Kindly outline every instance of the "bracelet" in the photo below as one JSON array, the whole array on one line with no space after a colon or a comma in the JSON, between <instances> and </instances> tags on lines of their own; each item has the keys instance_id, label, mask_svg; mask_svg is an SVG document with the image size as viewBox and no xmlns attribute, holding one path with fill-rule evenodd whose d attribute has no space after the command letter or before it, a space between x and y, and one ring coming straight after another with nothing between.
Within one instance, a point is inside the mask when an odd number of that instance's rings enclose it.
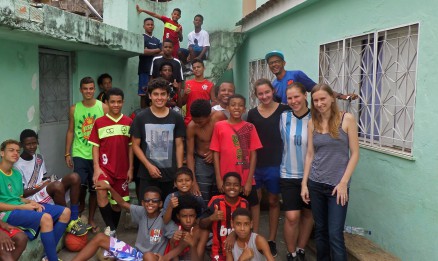
<instances>
[{"instance_id":1,"label":"bracelet","mask_svg":"<svg viewBox=\"0 0 438 261\"><path fill-rule=\"evenodd\" d=\"M64 157L67 157L72 155L69 153L65 154Z\"/></svg>"}]
</instances>

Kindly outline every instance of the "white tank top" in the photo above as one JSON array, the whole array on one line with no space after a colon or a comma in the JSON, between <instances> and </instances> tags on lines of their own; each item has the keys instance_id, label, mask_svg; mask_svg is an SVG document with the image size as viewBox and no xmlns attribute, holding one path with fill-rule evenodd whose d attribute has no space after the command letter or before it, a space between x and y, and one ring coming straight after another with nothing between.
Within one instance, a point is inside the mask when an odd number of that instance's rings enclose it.
<instances>
[{"instance_id":1,"label":"white tank top","mask_svg":"<svg viewBox=\"0 0 438 261\"><path fill-rule=\"evenodd\" d=\"M248 248L250 248L253 250L254 254L254 257L250 260L253 261L266 261L266 259L264 255L258 251L255 240L256 240L257 234L252 232L248 243ZM236 240L232 252L234 260L238 260L239 258L242 254L244 249L239 247Z\"/></svg>"}]
</instances>

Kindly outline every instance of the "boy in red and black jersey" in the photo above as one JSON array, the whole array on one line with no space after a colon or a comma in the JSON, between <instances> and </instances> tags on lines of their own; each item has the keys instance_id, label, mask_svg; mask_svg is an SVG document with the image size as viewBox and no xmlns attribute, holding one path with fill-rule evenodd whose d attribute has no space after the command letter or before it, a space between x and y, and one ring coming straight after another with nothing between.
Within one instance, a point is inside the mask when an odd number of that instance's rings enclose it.
<instances>
[{"instance_id":1,"label":"boy in red and black jersey","mask_svg":"<svg viewBox=\"0 0 438 261\"><path fill-rule=\"evenodd\" d=\"M235 172L229 172L223 176L223 190L225 194L212 197L209 203L208 208L201 218L200 221L200 227L204 229L209 229L210 227L213 234L213 242L211 256L211 260L222 261L226 261L226 252L224 248L224 243L228 235L232 232L231 220L232 213L238 208L249 208L249 204L247 200L239 196L241 192L241 176Z\"/></svg>"},{"instance_id":2,"label":"boy in red and black jersey","mask_svg":"<svg viewBox=\"0 0 438 261\"><path fill-rule=\"evenodd\" d=\"M133 178L133 152L131 148L130 127L132 120L130 117L126 116L121 113L124 97L123 91L117 88L111 88L107 93L107 102L109 109L109 113L96 120L90 135L88 142L94 146L92 147L94 170L93 181L96 186L100 182L105 182L111 185L122 197L125 201L129 201L129 192L128 185ZM121 209L113 199L108 196L108 191L102 190L97 191L97 200L101 213L106 225L110 227L111 232L114 233L118 225L120 217Z\"/></svg>"}]
</instances>

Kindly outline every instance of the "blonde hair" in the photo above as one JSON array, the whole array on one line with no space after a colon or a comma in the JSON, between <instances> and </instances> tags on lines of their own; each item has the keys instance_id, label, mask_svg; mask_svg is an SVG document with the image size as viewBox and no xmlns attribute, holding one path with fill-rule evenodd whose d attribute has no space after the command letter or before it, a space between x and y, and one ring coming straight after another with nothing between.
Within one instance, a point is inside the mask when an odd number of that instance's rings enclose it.
<instances>
[{"instance_id":1,"label":"blonde hair","mask_svg":"<svg viewBox=\"0 0 438 261\"><path fill-rule=\"evenodd\" d=\"M313 124L316 131L321 132L323 131L321 126L322 122L322 117L319 111L315 107L313 100L313 94L318 91L324 91L330 95L333 99L330 109L330 117L328 121L328 130L331 137L336 139L339 138L339 126L341 122L341 119L338 106L337 107L336 99L334 93L332 89L329 85L325 84L318 84L313 87L311 94L311 115Z\"/></svg>"}]
</instances>

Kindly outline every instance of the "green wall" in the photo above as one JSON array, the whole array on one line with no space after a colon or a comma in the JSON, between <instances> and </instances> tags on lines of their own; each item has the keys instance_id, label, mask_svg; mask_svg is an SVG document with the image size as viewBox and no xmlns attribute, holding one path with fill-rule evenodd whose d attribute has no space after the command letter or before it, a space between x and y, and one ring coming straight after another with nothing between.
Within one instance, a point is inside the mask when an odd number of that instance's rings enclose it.
<instances>
[{"instance_id":1,"label":"green wall","mask_svg":"<svg viewBox=\"0 0 438 261\"><path fill-rule=\"evenodd\" d=\"M438 253L436 237L438 233L438 205L436 188L438 181L438 155L436 151L438 141L432 131L438 129L438 123L435 119L438 112L438 107L434 99L438 94L436 85L438 81L436 44L438 40L438 18L436 14L438 2L431 0L412 1L402 0L376 0L372 1L346 0L322 0L295 13L291 13L274 22L259 28L249 34L247 40L237 54L234 73L239 91L246 94L248 86L248 61L262 58L269 50L279 49L284 51L288 69L300 69L307 73L314 80L318 80L318 59L319 45L351 36L358 35L375 30L385 29L420 22L414 138L413 161L408 160L361 148L360 161L352 179L351 190L351 199L346 223L355 226L364 227L373 231L369 238L404 260L435 260Z\"/></svg>"},{"instance_id":2,"label":"green wall","mask_svg":"<svg viewBox=\"0 0 438 261\"><path fill-rule=\"evenodd\" d=\"M20 132L25 128L37 129L39 125L39 117L38 64L38 46L32 44L20 43L7 40L0 40L0 62L0 74L1 78L0 87L1 92L0 97L0 142L6 139L19 139Z\"/></svg>"}]
</instances>

